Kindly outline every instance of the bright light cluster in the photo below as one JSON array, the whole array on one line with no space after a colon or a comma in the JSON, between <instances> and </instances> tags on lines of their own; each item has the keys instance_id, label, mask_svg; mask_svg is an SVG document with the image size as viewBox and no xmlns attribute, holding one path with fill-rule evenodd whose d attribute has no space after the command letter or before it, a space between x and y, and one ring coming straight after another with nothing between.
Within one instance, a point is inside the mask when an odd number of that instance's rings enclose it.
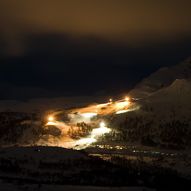
<instances>
[{"instance_id":1,"label":"bright light cluster","mask_svg":"<svg viewBox=\"0 0 191 191\"><path fill-rule=\"evenodd\" d=\"M76 141L76 147L77 149L81 149L84 148L97 141L98 138L103 135L110 132L112 130L108 128L107 128L104 122L101 122L99 126L99 128L97 128L93 129L89 137L80 139Z\"/></svg>"},{"instance_id":2,"label":"bright light cluster","mask_svg":"<svg viewBox=\"0 0 191 191\"><path fill-rule=\"evenodd\" d=\"M99 128L97 128L93 129L91 134L93 135L91 136L98 137L105 134L110 132L111 130L108 128L106 126L104 122L101 122Z\"/></svg>"},{"instance_id":3,"label":"bright light cluster","mask_svg":"<svg viewBox=\"0 0 191 191\"><path fill-rule=\"evenodd\" d=\"M102 120L98 125L98 127L93 129L90 134L89 136L81 138L82 139L77 140L73 139L68 135L68 131L72 125L72 128L77 128L78 131L78 127L75 124L83 122L87 124L92 124L90 123L96 124L101 116L106 116L112 114L121 114L139 109L139 105L136 106L129 97L124 97L123 99L119 100L114 100L110 98L107 103L98 104L94 104L84 107L80 108L72 109L66 113L68 117L67 122L63 122L59 120L57 120L55 116L56 116L58 112L55 112L48 116L47 117L47 126L49 125L53 125L60 129L62 131L62 135L66 138L70 139L70 148L81 149L85 148L93 143L97 142L98 139L105 134L110 133L111 129L107 127L105 123Z\"/></svg>"}]
</instances>

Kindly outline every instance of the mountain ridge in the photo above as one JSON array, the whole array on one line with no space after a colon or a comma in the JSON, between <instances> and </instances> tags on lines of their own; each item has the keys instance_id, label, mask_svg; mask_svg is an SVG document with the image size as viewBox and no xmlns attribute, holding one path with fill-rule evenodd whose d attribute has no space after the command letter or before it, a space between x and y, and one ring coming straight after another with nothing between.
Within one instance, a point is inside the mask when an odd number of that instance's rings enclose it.
<instances>
[{"instance_id":1,"label":"mountain ridge","mask_svg":"<svg viewBox=\"0 0 191 191\"><path fill-rule=\"evenodd\" d=\"M151 95L155 92L162 88L170 86L176 79L187 79L191 78L191 57L179 64L169 67L165 67L161 68L146 78L142 80L139 84L136 85L134 89L129 92L129 95L133 97L140 97L144 98Z\"/></svg>"}]
</instances>

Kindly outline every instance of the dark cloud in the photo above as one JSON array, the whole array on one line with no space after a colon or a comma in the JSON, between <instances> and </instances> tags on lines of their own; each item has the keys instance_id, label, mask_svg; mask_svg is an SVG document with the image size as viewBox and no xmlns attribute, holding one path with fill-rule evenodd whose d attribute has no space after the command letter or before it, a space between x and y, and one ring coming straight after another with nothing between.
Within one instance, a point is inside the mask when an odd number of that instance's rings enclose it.
<instances>
[{"instance_id":1,"label":"dark cloud","mask_svg":"<svg viewBox=\"0 0 191 191\"><path fill-rule=\"evenodd\" d=\"M158 68L164 66L169 66L178 63L190 55L191 45L191 38L183 39L180 41L176 41L165 43L150 44L144 47L133 47L125 45L114 44L102 39L90 37L78 38L71 37L63 34L43 34L30 36L26 39L25 44L26 49L24 55L19 57L5 57L1 62L0 81L5 84L3 93L0 98L4 99L41 97L45 97L63 95L88 95L96 93L98 91L103 91L103 93L114 94L127 91L135 85L141 79Z\"/></svg>"},{"instance_id":2,"label":"dark cloud","mask_svg":"<svg viewBox=\"0 0 191 191\"><path fill-rule=\"evenodd\" d=\"M189 56L191 48L191 2L184 0L168 0L164 1L142 0L67 0L16 0L0 0L0 64L1 68L0 73L1 88L6 90L0 96L1 99L25 98L76 94L91 94L99 91L116 93L126 91L134 85L143 77L160 67L175 64Z\"/></svg>"}]
</instances>

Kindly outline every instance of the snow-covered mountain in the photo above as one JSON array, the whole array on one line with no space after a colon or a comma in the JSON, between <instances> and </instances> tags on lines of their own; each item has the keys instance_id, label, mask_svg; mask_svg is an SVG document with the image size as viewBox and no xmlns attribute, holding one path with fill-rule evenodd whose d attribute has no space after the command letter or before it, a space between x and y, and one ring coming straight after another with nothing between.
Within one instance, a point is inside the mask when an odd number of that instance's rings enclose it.
<instances>
[{"instance_id":1,"label":"snow-covered mountain","mask_svg":"<svg viewBox=\"0 0 191 191\"><path fill-rule=\"evenodd\" d=\"M179 64L169 67L162 68L157 71L146 78L137 85L133 90L129 92L129 96L130 95L134 97L140 97L144 98L151 95L155 92L161 89L169 86L177 79L187 79L191 78L191 58L190 58Z\"/></svg>"},{"instance_id":2,"label":"snow-covered mountain","mask_svg":"<svg viewBox=\"0 0 191 191\"><path fill-rule=\"evenodd\" d=\"M191 79L176 79L172 84L167 87L161 89L153 93L152 95L145 99L144 104L146 104L155 109L155 111L159 111L157 112L163 111L163 114L170 111L174 110L179 116L182 116L181 113L185 116L186 116L190 115L191 109Z\"/></svg>"}]
</instances>

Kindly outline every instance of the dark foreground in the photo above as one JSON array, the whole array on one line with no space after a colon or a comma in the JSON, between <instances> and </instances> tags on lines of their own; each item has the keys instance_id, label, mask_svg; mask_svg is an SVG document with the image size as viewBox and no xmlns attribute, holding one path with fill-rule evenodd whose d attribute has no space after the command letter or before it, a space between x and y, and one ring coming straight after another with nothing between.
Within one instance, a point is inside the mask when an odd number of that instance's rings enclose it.
<instances>
[{"instance_id":1,"label":"dark foreground","mask_svg":"<svg viewBox=\"0 0 191 191\"><path fill-rule=\"evenodd\" d=\"M141 190L152 189L156 190L171 189L180 189L184 186L191 187L191 183L189 178L168 167L161 166L160 163L149 163L140 159L132 160L129 158L124 158L116 156L111 158L109 161L94 156L90 156L83 151L77 151L54 147L9 147L9 148L0 148L0 179L1 188L7 188L3 190L82 190L108 190L108 187L112 187L115 190Z\"/></svg>"}]
</instances>

